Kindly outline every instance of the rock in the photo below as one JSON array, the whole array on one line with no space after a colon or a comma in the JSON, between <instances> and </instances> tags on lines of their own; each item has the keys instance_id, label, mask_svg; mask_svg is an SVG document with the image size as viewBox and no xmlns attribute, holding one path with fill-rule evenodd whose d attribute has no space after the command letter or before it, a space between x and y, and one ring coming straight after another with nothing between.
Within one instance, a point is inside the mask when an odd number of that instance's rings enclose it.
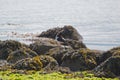
<instances>
[{"instance_id":1,"label":"rock","mask_svg":"<svg viewBox=\"0 0 120 80\"><path fill-rule=\"evenodd\" d=\"M42 62L44 70L50 71L54 70L59 66L57 62L54 58L51 57L46 55L41 55L40 58L41 63Z\"/></svg>"},{"instance_id":2,"label":"rock","mask_svg":"<svg viewBox=\"0 0 120 80\"><path fill-rule=\"evenodd\" d=\"M50 29L44 32L43 32L38 36L41 37L45 37L55 39L55 38L57 34L57 33L61 32L62 36L65 38L65 42L62 42L61 45L70 46L74 49L85 48L86 48L86 45L81 41L83 40L82 36L78 33L76 29L71 26L65 26L62 28L56 28Z\"/></svg>"},{"instance_id":3,"label":"rock","mask_svg":"<svg viewBox=\"0 0 120 80\"><path fill-rule=\"evenodd\" d=\"M56 34L62 30L64 29L62 28L57 27L57 28L50 29L41 33L42 34L38 35L38 37L42 37L55 39Z\"/></svg>"},{"instance_id":4,"label":"rock","mask_svg":"<svg viewBox=\"0 0 120 80\"><path fill-rule=\"evenodd\" d=\"M39 70L44 69L44 70L49 72L50 71L55 70L53 69L57 70L55 69L59 66L56 60L53 58L49 56L45 55L40 55L42 56L38 56L31 58L27 58L17 61L12 67L13 69L26 70Z\"/></svg>"},{"instance_id":5,"label":"rock","mask_svg":"<svg viewBox=\"0 0 120 80\"><path fill-rule=\"evenodd\" d=\"M5 71L9 69L11 69L11 64L9 63L5 60L0 60L0 71Z\"/></svg>"},{"instance_id":6,"label":"rock","mask_svg":"<svg viewBox=\"0 0 120 80\"><path fill-rule=\"evenodd\" d=\"M57 71L61 72L62 74L66 73L65 74L67 73L68 74L73 72L67 67L59 67Z\"/></svg>"},{"instance_id":7,"label":"rock","mask_svg":"<svg viewBox=\"0 0 120 80\"><path fill-rule=\"evenodd\" d=\"M120 56L114 56L110 57L98 66L93 70L95 75L95 76L100 77L106 77L113 78L119 76L120 76Z\"/></svg>"},{"instance_id":8,"label":"rock","mask_svg":"<svg viewBox=\"0 0 120 80\"><path fill-rule=\"evenodd\" d=\"M62 64L60 65L64 67L68 67L73 71L80 71L87 70L91 70L97 66L97 55L99 54L98 51L94 50L86 49L87 48L82 48L79 50L77 50L69 52L64 55L62 60L63 60Z\"/></svg>"},{"instance_id":9,"label":"rock","mask_svg":"<svg viewBox=\"0 0 120 80\"><path fill-rule=\"evenodd\" d=\"M70 47L68 46L65 47L57 47L49 50L47 54L46 52L47 55L51 56L55 59L56 59L59 64L60 66L62 62L62 58L64 55L65 54L74 50Z\"/></svg>"},{"instance_id":10,"label":"rock","mask_svg":"<svg viewBox=\"0 0 120 80\"><path fill-rule=\"evenodd\" d=\"M56 28L50 29L41 33L38 37L44 37L56 39L55 38L58 32L63 31L62 34L62 36L66 39L70 39L80 41L82 41L83 38L82 37L77 31L74 27L70 26L65 26L62 28Z\"/></svg>"},{"instance_id":11,"label":"rock","mask_svg":"<svg viewBox=\"0 0 120 80\"><path fill-rule=\"evenodd\" d=\"M40 60L39 56L35 56L37 57L23 59L16 62L12 67L12 69L25 70L41 70L43 66L41 61Z\"/></svg>"},{"instance_id":12,"label":"rock","mask_svg":"<svg viewBox=\"0 0 120 80\"><path fill-rule=\"evenodd\" d=\"M80 41L82 41L83 37L79 34L75 28L71 26L64 26L63 29L63 37L66 39L70 39Z\"/></svg>"},{"instance_id":13,"label":"rock","mask_svg":"<svg viewBox=\"0 0 120 80\"><path fill-rule=\"evenodd\" d=\"M28 47L26 46L28 45L22 44L20 42L12 40L7 40L5 41L0 41L0 59L2 59L6 60L7 59L9 54L14 51L24 47Z\"/></svg>"},{"instance_id":14,"label":"rock","mask_svg":"<svg viewBox=\"0 0 120 80\"><path fill-rule=\"evenodd\" d=\"M21 49L11 52L8 57L7 60L9 63L13 63L13 64L17 62L19 60L27 58L31 58L37 56L37 53L33 51L28 48L24 48L22 49L21 47Z\"/></svg>"},{"instance_id":15,"label":"rock","mask_svg":"<svg viewBox=\"0 0 120 80\"><path fill-rule=\"evenodd\" d=\"M6 60L8 57L8 55L13 51L11 49L7 48L6 49L4 48L2 49L0 49L0 59Z\"/></svg>"},{"instance_id":16,"label":"rock","mask_svg":"<svg viewBox=\"0 0 120 80\"><path fill-rule=\"evenodd\" d=\"M61 44L57 41L49 38L40 38L40 40L32 44L30 44L30 49L34 51L39 54L39 55L44 54L49 51L49 50L53 48L61 46L59 45Z\"/></svg>"},{"instance_id":17,"label":"rock","mask_svg":"<svg viewBox=\"0 0 120 80\"><path fill-rule=\"evenodd\" d=\"M71 40L66 40L64 44L64 45L69 46L70 46L74 49L87 48L85 44L81 41Z\"/></svg>"},{"instance_id":18,"label":"rock","mask_svg":"<svg viewBox=\"0 0 120 80\"><path fill-rule=\"evenodd\" d=\"M5 66L10 64L5 60L0 60L0 67Z\"/></svg>"},{"instance_id":19,"label":"rock","mask_svg":"<svg viewBox=\"0 0 120 80\"><path fill-rule=\"evenodd\" d=\"M99 64L103 62L107 59L112 56L115 56L120 55L120 47L116 47L114 48L113 48L107 51L100 55Z\"/></svg>"}]
</instances>

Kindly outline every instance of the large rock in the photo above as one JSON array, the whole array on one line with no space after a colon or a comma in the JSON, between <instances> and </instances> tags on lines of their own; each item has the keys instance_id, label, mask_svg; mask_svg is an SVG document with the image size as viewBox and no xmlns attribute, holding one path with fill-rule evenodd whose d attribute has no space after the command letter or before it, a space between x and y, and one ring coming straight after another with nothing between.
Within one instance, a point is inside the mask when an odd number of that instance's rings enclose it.
<instances>
[{"instance_id":1,"label":"large rock","mask_svg":"<svg viewBox=\"0 0 120 80\"><path fill-rule=\"evenodd\" d=\"M65 47L58 47L48 50L50 51L46 54L50 56L51 56L56 59L60 66L62 62L62 57L67 53L73 51L73 49L71 47L67 46Z\"/></svg>"},{"instance_id":2,"label":"large rock","mask_svg":"<svg viewBox=\"0 0 120 80\"><path fill-rule=\"evenodd\" d=\"M56 36L58 32L63 31L62 34L62 36L66 39L70 39L80 41L82 41L83 38L82 37L77 31L76 29L71 26L65 26L62 28L56 28L50 29L41 33L38 37L44 37L51 38L55 39L55 35Z\"/></svg>"},{"instance_id":3,"label":"large rock","mask_svg":"<svg viewBox=\"0 0 120 80\"><path fill-rule=\"evenodd\" d=\"M5 60L0 60L0 67L5 66L10 64Z\"/></svg>"},{"instance_id":4,"label":"large rock","mask_svg":"<svg viewBox=\"0 0 120 80\"><path fill-rule=\"evenodd\" d=\"M43 37L55 39L56 34L62 30L64 29L62 28L57 27L57 28L50 29L46 31L44 31L39 35L37 36L39 37Z\"/></svg>"},{"instance_id":5,"label":"large rock","mask_svg":"<svg viewBox=\"0 0 120 80\"><path fill-rule=\"evenodd\" d=\"M80 50L74 51L69 52L64 55L62 60L63 60L62 64L60 65L64 67L68 67L73 71L79 71L80 70L81 71L86 70L90 70L96 67L97 65L97 58L100 53L99 52L99 51L87 49L85 48L81 48Z\"/></svg>"},{"instance_id":6,"label":"large rock","mask_svg":"<svg viewBox=\"0 0 120 80\"><path fill-rule=\"evenodd\" d=\"M12 67L12 69L25 70L41 70L43 66L41 61L40 60L39 56L35 56L37 57L23 59L16 62Z\"/></svg>"},{"instance_id":7,"label":"large rock","mask_svg":"<svg viewBox=\"0 0 120 80\"><path fill-rule=\"evenodd\" d=\"M12 67L13 69L26 70L38 70L43 69L48 71L48 72L55 69L59 66L56 60L53 58L49 56L45 55L40 55L42 56L37 56L32 58L28 58L17 61Z\"/></svg>"},{"instance_id":8,"label":"large rock","mask_svg":"<svg viewBox=\"0 0 120 80\"><path fill-rule=\"evenodd\" d=\"M120 56L113 56L109 58L102 63L93 70L96 76L101 77L111 77L111 78L115 77L120 76Z\"/></svg>"},{"instance_id":9,"label":"large rock","mask_svg":"<svg viewBox=\"0 0 120 80\"><path fill-rule=\"evenodd\" d=\"M120 53L120 47L116 47L114 48L113 48L107 51L100 55L99 64L103 62L107 59L112 56L117 56L118 55L119 57Z\"/></svg>"},{"instance_id":10,"label":"large rock","mask_svg":"<svg viewBox=\"0 0 120 80\"><path fill-rule=\"evenodd\" d=\"M28 48L21 48L21 49L14 51L11 53L9 55L7 59L8 62L11 63L15 63L19 60L27 58L31 58L37 56L37 53L33 51Z\"/></svg>"},{"instance_id":11,"label":"large rock","mask_svg":"<svg viewBox=\"0 0 120 80\"><path fill-rule=\"evenodd\" d=\"M57 41L49 38L40 38L39 41L36 42L32 44L30 44L30 49L36 52L40 55L40 54L44 54L49 51L49 50L53 48L61 46L59 45L61 44Z\"/></svg>"},{"instance_id":12,"label":"large rock","mask_svg":"<svg viewBox=\"0 0 120 80\"><path fill-rule=\"evenodd\" d=\"M81 41L73 40L69 40L69 39L65 41L63 45L68 46L70 46L74 49L87 48L85 44Z\"/></svg>"},{"instance_id":13,"label":"large rock","mask_svg":"<svg viewBox=\"0 0 120 80\"><path fill-rule=\"evenodd\" d=\"M0 41L0 59L5 59L6 60L7 59L9 54L14 51L24 47L28 47L26 46L28 45L22 44L20 42L12 40L7 40L5 41Z\"/></svg>"},{"instance_id":14,"label":"large rock","mask_svg":"<svg viewBox=\"0 0 120 80\"><path fill-rule=\"evenodd\" d=\"M46 70L50 71L55 69L59 66L57 61L53 58L50 56L45 55L41 55L40 58L41 63L42 62L44 70Z\"/></svg>"},{"instance_id":15,"label":"large rock","mask_svg":"<svg viewBox=\"0 0 120 80\"><path fill-rule=\"evenodd\" d=\"M58 62L52 57L50 56L45 55L41 55L40 58L41 61L43 65L43 70L47 73L56 71L54 72L58 71L56 72L66 73L70 73L71 72L69 68L67 67L63 67L59 66Z\"/></svg>"}]
</instances>

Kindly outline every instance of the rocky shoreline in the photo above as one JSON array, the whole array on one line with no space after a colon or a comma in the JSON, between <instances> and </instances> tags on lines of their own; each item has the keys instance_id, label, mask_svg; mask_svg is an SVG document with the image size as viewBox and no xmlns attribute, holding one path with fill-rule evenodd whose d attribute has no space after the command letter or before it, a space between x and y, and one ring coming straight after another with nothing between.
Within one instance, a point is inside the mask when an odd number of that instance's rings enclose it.
<instances>
[{"instance_id":1,"label":"rocky shoreline","mask_svg":"<svg viewBox=\"0 0 120 80\"><path fill-rule=\"evenodd\" d=\"M27 39L33 41L35 41L34 42L28 45L14 40L10 40L0 41L0 70L16 69L17 70L34 70L38 71L43 70L49 73L50 72L58 71L63 73L67 73L79 71L84 71L89 70L93 72L97 77L108 77L112 78L120 76L120 47L116 47L107 51L96 50L92 50L88 48L87 47L82 40L83 38L77 31L74 27L70 26L65 26L62 28L55 28L45 31L38 35L36 39ZM62 36L65 38L65 42L63 42L55 40L56 34L62 30ZM31 35L27 35L25 36L29 36ZM13 34L17 35L14 33L13 33Z\"/></svg>"}]
</instances>

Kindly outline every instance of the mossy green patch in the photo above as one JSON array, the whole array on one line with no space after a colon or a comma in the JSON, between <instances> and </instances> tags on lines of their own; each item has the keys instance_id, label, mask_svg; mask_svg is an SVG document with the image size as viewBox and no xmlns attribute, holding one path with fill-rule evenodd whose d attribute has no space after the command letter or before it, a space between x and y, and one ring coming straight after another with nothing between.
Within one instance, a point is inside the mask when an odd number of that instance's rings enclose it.
<instances>
[{"instance_id":1,"label":"mossy green patch","mask_svg":"<svg viewBox=\"0 0 120 80\"><path fill-rule=\"evenodd\" d=\"M77 72L69 74L63 74L59 72L50 73L48 74L44 74L39 71L35 72L35 71L32 72L31 70L29 73L29 70L27 74L14 73L13 71L0 71L0 79L5 80L57 80L55 79L60 80L120 80L117 78L103 78L93 77L95 76L91 73L87 72Z\"/></svg>"}]
</instances>

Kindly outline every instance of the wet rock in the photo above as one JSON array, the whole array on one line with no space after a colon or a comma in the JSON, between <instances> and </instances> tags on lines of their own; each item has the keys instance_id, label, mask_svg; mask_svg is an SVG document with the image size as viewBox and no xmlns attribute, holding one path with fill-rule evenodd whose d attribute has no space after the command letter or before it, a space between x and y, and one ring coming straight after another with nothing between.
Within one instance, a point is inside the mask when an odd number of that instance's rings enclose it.
<instances>
[{"instance_id":1,"label":"wet rock","mask_svg":"<svg viewBox=\"0 0 120 80\"><path fill-rule=\"evenodd\" d=\"M38 37L44 37L56 39L55 38L58 32L62 31L62 36L66 39L70 39L80 41L82 41L83 38L82 37L77 31L75 28L69 25L67 26L62 27L64 28L58 28L60 27L56 28L50 29L41 33Z\"/></svg>"},{"instance_id":2,"label":"wet rock","mask_svg":"<svg viewBox=\"0 0 120 80\"><path fill-rule=\"evenodd\" d=\"M15 63L19 60L27 58L31 58L37 56L37 53L33 51L28 48L24 48L17 50L10 53L7 59L8 62L11 63Z\"/></svg>"},{"instance_id":3,"label":"wet rock","mask_svg":"<svg viewBox=\"0 0 120 80\"><path fill-rule=\"evenodd\" d=\"M79 50L69 52L64 55L62 60L63 60L62 64L60 65L64 67L68 67L73 71L80 71L87 70L91 70L97 66L97 61L96 63L97 59L97 55L99 54L96 50L92 50L84 48L82 48Z\"/></svg>"},{"instance_id":4,"label":"wet rock","mask_svg":"<svg viewBox=\"0 0 120 80\"><path fill-rule=\"evenodd\" d=\"M53 48L61 46L60 45L60 43L55 40L48 38L40 38L40 40L32 44L30 44L30 49L34 51L39 54L39 55L44 54L49 51L49 50Z\"/></svg>"},{"instance_id":5,"label":"wet rock","mask_svg":"<svg viewBox=\"0 0 120 80\"><path fill-rule=\"evenodd\" d=\"M12 69L25 70L41 70L43 66L39 58L39 56L35 56L37 57L23 59L16 62L12 67Z\"/></svg>"},{"instance_id":6,"label":"wet rock","mask_svg":"<svg viewBox=\"0 0 120 80\"><path fill-rule=\"evenodd\" d=\"M93 70L96 76L99 77L109 77L113 78L119 76L120 76L120 56L113 56L111 57L110 57L98 66Z\"/></svg>"},{"instance_id":7,"label":"wet rock","mask_svg":"<svg viewBox=\"0 0 120 80\"><path fill-rule=\"evenodd\" d=\"M51 56L55 59L56 59L60 66L62 62L62 57L67 53L73 51L73 49L71 47L67 46L63 47L57 47L49 50L47 54L47 55Z\"/></svg>"},{"instance_id":8,"label":"wet rock","mask_svg":"<svg viewBox=\"0 0 120 80\"><path fill-rule=\"evenodd\" d=\"M14 51L24 47L28 47L26 46L28 45L22 44L20 42L12 40L7 40L5 41L0 41L0 59L5 59L6 60L7 59L9 54Z\"/></svg>"}]
</instances>

